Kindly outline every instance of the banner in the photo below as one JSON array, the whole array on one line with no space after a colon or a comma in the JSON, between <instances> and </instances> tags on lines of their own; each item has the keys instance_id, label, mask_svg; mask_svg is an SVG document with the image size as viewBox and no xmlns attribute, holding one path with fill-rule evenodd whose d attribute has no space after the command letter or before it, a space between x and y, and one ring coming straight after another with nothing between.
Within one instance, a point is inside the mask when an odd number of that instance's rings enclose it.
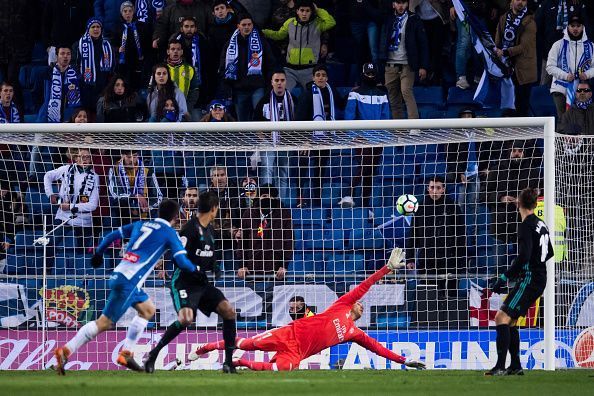
<instances>
[{"instance_id":1,"label":"banner","mask_svg":"<svg viewBox=\"0 0 594 396\"><path fill-rule=\"evenodd\" d=\"M495 327L495 316L507 295L495 293L488 289L471 282L471 287L469 291L469 307L470 325L474 327ZM525 317L518 318L517 325L520 327L535 327L538 316L538 311L540 303L540 297L529 309Z\"/></svg>"}]
</instances>

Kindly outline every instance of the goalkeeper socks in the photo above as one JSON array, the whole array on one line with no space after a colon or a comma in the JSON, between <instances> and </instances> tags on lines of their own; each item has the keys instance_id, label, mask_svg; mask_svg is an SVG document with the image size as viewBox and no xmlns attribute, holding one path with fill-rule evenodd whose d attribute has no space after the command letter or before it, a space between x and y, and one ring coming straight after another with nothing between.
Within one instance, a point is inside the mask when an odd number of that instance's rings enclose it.
<instances>
[{"instance_id":1,"label":"goalkeeper socks","mask_svg":"<svg viewBox=\"0 0 594 396\"><path fill-rule=\"evenodd\" d=\"M150 352L151 355L157 356L162 348L163 348L167 345L181 333L185 328L180 322L176 320L175 322L168 326L165 332L158 343Z\"/></svg>"},{"instance_id":2,"label":"goalkeeper socks","mask_svg":"<svg viewBox=\"0 0 594 396\"><path fill-rule=\"evenodd\" d=\"M278 371L273 368L273 363L267 362L260 362L252 361L244 359L239 359L238 361L233 364L236 366L246 367L251 370L256 371Z\"/></svg>"},{"instance_id":3,"label":"goalkeeper socks","mask_svg":"<svg viewBox=\"0 0 594 396\"><path fill-rule=\"evenodd\" d=\"M522 368L519 355L520 349L520 341L518 328L515 326L512 327L510 327L510 339L509 350L511 357L511 363L510 367L516 369Z\"/></svg>"},{"instance_id":4,"label":"goalkeeper socks","mask_svg":"<svg viewBox=\"0 0 594 396\"><path fill-rule=\"evenodd\" d=\"M496 367L501 369L505 369L505 365L508 351L510 344L510 326L506 324L496 325L496 330L497 334L496 343L498 357Z\"/></svg>"},{"instance_id":5,"label":"goalkeeper socks","mask_svg":"<svg viewBox=\"0 0 594 396\"><path fill-rule=\"evenodd\" d=\"M123 345L123 350L127 350L130 351L136 344L141 335L148 324L148 320L143 318L139 316L135 316L131 322L128 328L126 338Z\"/></svg>"},{"instance_id":6,"label":"goalkeeper socks","mask_svg":"<svg viewBox=\"0 0 594 396\"><path fill-rule=\"evenodd\" d=\"M225 363L231 364L232 360L233 351L235 350L236 326L236 321L233 319L229 320L223 319L223 336L225 347Z\"/></svg>"},{"instance_id":7,"label":"goalkeeper socks","mask_svg":"<svg viewBox=\"0 0 594 396\"><path fill-rule=\"evenodd\" d=\"M73 354L82 346L96 337L99 332L99 330L95 321L91 321L83 326L77 333L66 345L71 354Z\"/></svg>"}]
</instances>

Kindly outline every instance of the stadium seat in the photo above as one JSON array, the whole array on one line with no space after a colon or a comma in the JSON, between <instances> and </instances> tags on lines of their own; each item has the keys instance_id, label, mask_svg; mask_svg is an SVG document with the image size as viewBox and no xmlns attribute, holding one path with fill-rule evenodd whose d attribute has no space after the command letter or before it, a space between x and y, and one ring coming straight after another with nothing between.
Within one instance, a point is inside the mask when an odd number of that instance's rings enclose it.
<instances>
[{"instance_id":1,"label":"stadium seat","mask_svg":"<svg viewBox=\"0 0 594 396\"><path fill-rule=\"evenodd\" d=\"M418 105L428 105L434 107L436 110L444 107L445 105L443 88L440 86L414 86L413 89L415 100Z\"/></svg>"},{"instance_id":2,"label":"stadium seat","mask_svg":"<svg viewBox=\"0 0 594 396\"><path fill-rule=\"evenodd\" d=\"M368 209L362 208L342 209L344 208L334 208L332 211L332 220L331 227L335 229L353 230L372 227L373 223L371 219L369 219Z\"/></svg>"},{"instance_id":3,"label":"stadium seat","mask_svg":"<svg viewBox=\"0 0 594 396\"><path fill-rule=\"evenodd\" d=\"M331 213L329 209L313 208L293 208L292 211L292 221L295 228L313 228L322 229L325 223L329 223L331 221L330 217Z\"/></svg>"},{"instance_id":4,"label":"stadium seat","mask_svg":"<svg viewBox=\"0 0 594 396\"><path fill-rule=\"evenodd\" d=\"M474 90L469 89L463 90L455 86L448 88L447 101L448 109L452 106L456 107L473 106L479 106L473 99L474 95Z\"/></svg>"},{"instance_id":5,"label":"stadium seat","mask_svg":"<svg viewBox=\"0 0 594 396\"><path fill-rule=\"evenodd\" d=\"M376 229L370 228L365 229L355 229L351 235L350 242L349 246L355 250L372 249L383 249L385 244L385 240L383 235L381 231Z\"/></svg>"},{"instance_id":6,"label":"stadium seat","mask_svg":"<svg viewBox=\"0 0 594 396\"><path fill-rule=\"evenodd\" d=\"M324 65L328 68L328 81L332 87L340 87L346 83L347 77L347 67L344 63L338 62L328 62Z\"/></svg>"},{"instance_id":7,"label":"stadium seat","mask_svg":"<svg viewBox=\"0 0 594 396\"><path fill-rule=\"evenodd\" d=\"M323 252L305 252L295 251L293 256L293 260L289 263L288 270L292 274L299 275L317 273L321 273L324 271L324 267Z\"/></svg>"},{"instance_id":8,"label":"stadium seat","mask_svg":"<svg viewBox=\"0 0 594 396\"><path fill-rule=\"evenodd\" d=\"M541 117L542 116L556 116L557 114L555 105L550 94L550 87L547 85L540 85L532 88L530 95L530 109L533 116Z\"/></svg>"},{"instance_id":9,"label":"stadium seat","mask_svg":"<svg viewBox=\"0 0 594 396\"><path fill-rule=\"evenodd\" d=\"M363 253L345 252L335 252L327 254L324 258L325 262L325 269L327 273L361 273L365 267L365 257Z\"/></svg>"}]
</instances>

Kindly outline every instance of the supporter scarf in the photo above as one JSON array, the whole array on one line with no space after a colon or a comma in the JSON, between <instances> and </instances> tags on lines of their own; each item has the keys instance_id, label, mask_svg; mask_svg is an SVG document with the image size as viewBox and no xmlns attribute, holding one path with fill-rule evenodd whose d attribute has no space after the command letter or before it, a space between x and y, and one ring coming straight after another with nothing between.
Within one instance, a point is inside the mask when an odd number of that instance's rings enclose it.
<instances>
[{"instance_id":1,"label":"supporter scarf","mask_svg":"<svg viewBox=\"0 0 594 396\"><path fill-rule=\"evenodd\" d=\"M262 75L262 69L263 47L258 31L255 27L248 38L248 54L252 54L248 60L247 71L247 75ZM237 80L238 64L238 43L239 29L236 29L231 38L226 52L225 71L225 78L231 80Z\"/></svg>"},{"instance_id":2,"label":"supporter scarf","mask_svg":"<svg viewBox=\"0 0 594 396\"><path fill-rule=\"evenodd\" d=\"M135 176L134 187L131 191L129 179L122 161L120 161L118 165L121 182L125 188L127 193L131 196L142 195L144 196L146 183L145 172L143 161L139 157L137 166L135 166L136 170Z\"/></svg>"},{"instance_id":3,"label":"supporter scarf","mask_svg":"<svg viewBox=\"0 0 594 396\"><path fill-rule=\"evenodd\" d=\"M68 172L68 179L64 181L68 182L68 194L69 202L73 204L79 203L88 203L92 192L95 187L95 179L91 177L92 173L92 167L90 166L83 168L75 164L74 164L69 167ZM82 173L86 173L84 178L81 184L78 194L75 194L74 189L75 180L74 180L77 173Z\"/></svg>"},{"instance_id":4,"label":"supporter scarf","mask_svg":"<svg viewBox=\"0 0 594 396\"><path fill-rule=\"evenodd\" d=\"M126 47L128 36L128 29L132 30L132 32L134 39L136 48L138 55L138 59L141 60L143 59L142 49L138 32L135 21L130 23L124 23L124 29L122 34L121 45L123 51L119 53L119 64L125 64L125 59Z\"/></svg>"},{"instance_id":5,"label":"supporter scarf","mask_svg":"<svg viewBox=\"0 0 594 396\"><path fill-rule=\"evenodd\" d=\"M276 95L273 90L271 90L269 102L270 121L277 122L283 120L290 121L294 120L294 106L292 98L289 92L285 90L283 101L283 106L284 114L279 114L279 108L277 99ZM280 135L278 131L272 131L272 137L273 143L278 143L280 140Z\"/></svg>"},{"instance_id":6,"label":"supporter scarf","mask_svg":"<svg viewBox=\"0 0 594 396\"><path fill-rule=\"evenodd\" d=\"M137 0L135 5L137 21L146 22L148 18L148 0ZM164 0L151 0L151 6L156 10L162 10L164 7Z\"/></svg>"},{"instance_id":7,"label":"supporter scarf","mask_svg":"<svg viewBox=\"0 0 594 396\"><path fill-rule=\"evenodd\" d=\"M220 19L222 18L215 17L214 20L217 25L225 24L231 20L234 14L230 12L227 15L227 17Z\"/></svg>"},{"instance_id":8,"label":"supporter scarf","mask_svg":"<svg viewBox=\"0 0 594 396\"><path fill-rule=\"evenodd\" d=\"M506 49L514 46L516 41L517 30L521 25L523 19L526 15L528 10L526 6L519 14L515 16L511 10L507 13L502 43L503 44L502 49Z\"/></svg>"},{"instance_id":9,"label":"supporter scarf","mask_svg":"<svg viewBox=\"0 0 594 396\"><path fill-rule=\"evenodd\" d=\"M192 43L191 47L192 53L192 65L195 70L195 77L199 86L202 82L201 79L201 59L200 48L199 35L195 34L192 38ZM176 38L178 40L184 39L183 35L179 34Z\"/></svg>"},{"instance_id":10,"label":"supporter scarf","mask_svg":"<svg viewBox=\"0 0 594 396\"><path fill-rule=\"evenodd\" d=\"M6 114L4 110L4 105L3 107L0 103L0 124L15 123L20 123L20 117L19 112L14 102L12 100L9 107L11 113L7 114Z\"/></svg>"},{"instance_id":11,"label":"supporter scarf","mask_svg":"<svg viewBox=\"0 0 594 396\"><path fill-rule=\"evenodd\" d=\"M94 43L89 33L89 29L92 24L98 23L102 26L101 20L92 17L87 23L87 27L86 32L79 41L79 52L81 59L81 74L84 83L93 85L96 80L95 58ZM100 70L104 72L111 71L113 64L113 55L111 46L108 40L101 35L99 39L102 43L103 55L100 61Z\"/></svg>"},{"instance_id":12,"label":"supporter scarf","mask_svg":"<svg viewBox=\"0 0 594 396\"><path fill-rule=\"evenodd\" d=\"M592 98L591 98L586 101L582 102L575 101L575 107L584 110L588 109L591 105L593 101Z\"/></svg>"},{"instance_id":13,"label":"supporter scarf","mask_svg":"<svg viewBox=\"0 0 594 396\"><path fill-rule=\"evenodd\" d=\"M560 80L556 80L555 83L566 88L566 108L569 109L575 101L575 93L579 80L579 73L585 72L591 68L592 60L592 56L594 52L594 45L589 39L583 43L584 48L583 53L578 63L577 68L574 72L576 79L572 82ZM568 59L569 40L563 40L563 45L559 53L557 61L557 66L565 72L568 73L571 71L569 66Z\"/></svg>"},{"instance_id":14,"label":"supporter scarf","mask_svg":"<svg viewBox=\"0 0 594 396\"><path fill-rule=\"evenodd\" d=\"M64 74L64 82L62 79L62 74L57 66L54 66L52 73L52 77L50 87L50 97L48 103L48 107L47 111L48 115L48 122L53 123L58 123L62 122L61 105L64 86L67 90L66 97L66 107L75 107L80 105L80 89L78 76L74 68L69 65Z\"/></svg>"},{"instance_id":15,"label":"supporter scarf","mask_svg":"<svg viewBox=\"0 0 594 396\"><path fill-rule=\"evenodd\" d=\"M556 29L561 31L567 27L568 23L568 13L567 4L566 0L559 0L559 4L557 10L557 25Z\"/></svg>"},{"instance_id":16,"label":"supporter scarf","mask_svg":"<svg viewBox=\"0 0 594 396\"><path fill-rule=\"evenodd\" d=\"M406 11L404 14L395 18L391 36L390 40L389 51L394 52L398 50L400 44L401 38L401 32L404 22L408 15Z\"/></svg>"},{"instance_id":17,"label":"supporter scarf","mask_svg":"<svg viewBox=\"0 0 594 396\"><path fill-rule=\"evenodd\" d=\"M327 120L324 105L323 97L321 89L315 84L312 84L313 110L313 121ZM333 95L332 90L329 84L326 85L329 93L330 109L330 120L335 120L334 103Z\"/></svg>"}]
</instances>

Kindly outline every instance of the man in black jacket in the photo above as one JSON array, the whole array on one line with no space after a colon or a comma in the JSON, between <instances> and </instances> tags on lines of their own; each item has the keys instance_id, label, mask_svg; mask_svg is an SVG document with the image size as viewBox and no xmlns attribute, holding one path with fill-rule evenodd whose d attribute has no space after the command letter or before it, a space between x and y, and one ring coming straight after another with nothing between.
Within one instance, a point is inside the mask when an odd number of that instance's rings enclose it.
<instances>
[{"instance_id":1,"label":"man in black jacket","mask_svg":"<svg viewBox=\"0 0 594 396\"><path fill-rule=\"evenodd\" d=\"M463 271L462 267L466 249L465 242L465 229L464 218L459 208L453 200L445 196L445 182L442 176L433 176L428 180L427 194L413 218L411 232L406 244L408 262L406 266L410 269L416 269L419 274L424 274L432 277L449 274L455 274L459 271ZM456 290L457 279L437 279L438 290L447 292Z\"/></svg>"},{"instance_id":2,"label":"man in black jacket","mask_svg":"<svg viewBox=\"0 0 594 396\"><path fill-rule=\"evenodd\" d=\"M64 45L69 47L82 36L85 31L86 21L94 14L91 1L69 0L48 0L45 4L43 12L42 31L42 37L47 48L48 52L48 63L52 64L56 62L55 49L56 45Z\"/></svg>"},{"instance_id":3,"label":"man in black jacket","mask_svg":"<svg viewBox=\"0 0 594 396\"><path fill-rule=\"evenodd\" d=\"M403 100L406 105L408 119L418 119L419 115L413 91L413 87L417 73L421 81L426 78L429 59L427 38L422 22L418 16L408 10L408 0L395 0L391 3L395 13L387 18L384 24L380 58L385 64L385 85L388 90L393 119L404 119L404 113Z\"/></svg>"}]
</instances>

